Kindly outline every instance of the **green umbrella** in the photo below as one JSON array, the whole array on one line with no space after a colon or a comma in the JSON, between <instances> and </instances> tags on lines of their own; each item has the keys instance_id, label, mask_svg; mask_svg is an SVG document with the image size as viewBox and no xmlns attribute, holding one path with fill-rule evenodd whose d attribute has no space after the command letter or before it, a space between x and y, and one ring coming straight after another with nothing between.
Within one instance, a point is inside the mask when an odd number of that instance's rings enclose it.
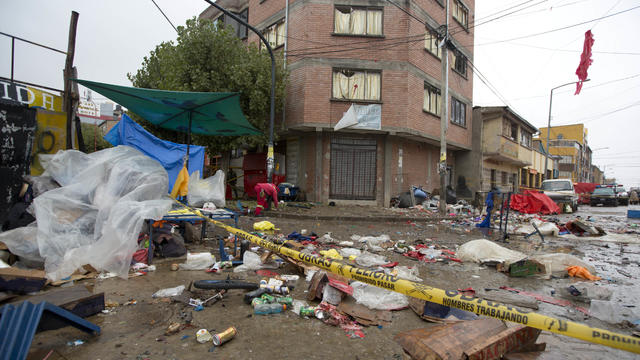
<instances>
[{"instance_id":1,"label":"green umbrella","mask_svg":"<svg viewBox=\"0 0 640 360\"><path fill-rule=\"evenodd\" d=\"M187 145L190 145L190 133L205 135L230 136L255 135L262 133L249 123L242 112L239 102L239 93L231 92L220 93L171 91L129 87L77 79L72 79L78 83L97 92L140 116L150 122L163 128L188 133Z\"/></svg>"}]
</instances>

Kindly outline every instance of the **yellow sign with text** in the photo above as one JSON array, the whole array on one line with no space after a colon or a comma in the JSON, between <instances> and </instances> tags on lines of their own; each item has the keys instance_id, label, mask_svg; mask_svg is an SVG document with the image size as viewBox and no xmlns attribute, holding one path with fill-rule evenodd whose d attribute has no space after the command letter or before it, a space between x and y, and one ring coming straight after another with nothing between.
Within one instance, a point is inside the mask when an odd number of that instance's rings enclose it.
<instances>
[{"instance_id":1,"label":"yellow sign with text","mask_svg":"<svg viewBox=\"0 0 640 360\"><path fill-rule=\"evenodd\" d=\"M33 145L32 156L33 162L31 166L31 175L37 176L42 174L44 170L40 162L38 154L55 154L59 150L64 150L66 147L66 124L67 120L66 113L38 110L36 117L36 132Z\"/></svg>"}]
</instances>

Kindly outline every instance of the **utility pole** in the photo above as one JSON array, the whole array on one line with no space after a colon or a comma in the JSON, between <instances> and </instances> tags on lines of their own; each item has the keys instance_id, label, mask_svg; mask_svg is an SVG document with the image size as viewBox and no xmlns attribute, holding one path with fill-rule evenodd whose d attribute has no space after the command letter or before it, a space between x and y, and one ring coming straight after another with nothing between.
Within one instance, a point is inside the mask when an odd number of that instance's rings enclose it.
<instances>
[{"instance_id":1,"label":"utility pole","mask_svg":"<svg viewBox=\"0 0 640 360\"><path fill-rule=\"evenodd\" d=\"M69 30L68 47L63 75L64 79L64 110L67 114L66 133L66 148L71 149L73 144L72 139L72 123L74 119L74 102L78 100L74 98L73 90L73 85L70 79L73 77L73 64L75 48L76 34L79 13L72 11Z\"/></svg>"},{"instance_id":2,"label":"utility pole","mask_svg":"<svg viewBox=\"0 0 640 360\"><path fill-rule=\"evenodd\" d=\"M440 192L439 211L440 215L446 215L446 185L447 159L446 138L448 123L448 116L449 112L448 101L448 83L449 67L447 45L448 41L449 13L449 0L445 0L445 19L444 38L441 44L442 49L441 54L442 71L441 94L442 105L441 112L441 125L440 148L439 175L440 173Z\"/></svg>"}]
</instances>

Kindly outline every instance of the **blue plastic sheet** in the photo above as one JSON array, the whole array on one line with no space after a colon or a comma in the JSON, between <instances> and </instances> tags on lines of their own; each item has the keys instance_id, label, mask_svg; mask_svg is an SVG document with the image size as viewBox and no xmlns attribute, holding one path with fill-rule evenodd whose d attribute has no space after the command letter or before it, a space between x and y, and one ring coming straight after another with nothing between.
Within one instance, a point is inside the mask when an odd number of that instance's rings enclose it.
<instances>
[{"instance_id":1,"label":"blue plastic sheet","mask_svg":"<svg viewBox=\"0 0 640 360\"><path fill-rule=\"evenodd\" d=\"M120 122L109 131L103 138L114 146L121 145L125 145L133 147L150 157L158 161L167 171L169 179L169 183L168 192L170 192L183 165L183 160L187 150L187 144L179 144L168 141L162 140L150 133L124 113ZM199 170L202 175L205 152L205 147L191 145L189 148L189 175Z\"/></svg>"}]
</instances>

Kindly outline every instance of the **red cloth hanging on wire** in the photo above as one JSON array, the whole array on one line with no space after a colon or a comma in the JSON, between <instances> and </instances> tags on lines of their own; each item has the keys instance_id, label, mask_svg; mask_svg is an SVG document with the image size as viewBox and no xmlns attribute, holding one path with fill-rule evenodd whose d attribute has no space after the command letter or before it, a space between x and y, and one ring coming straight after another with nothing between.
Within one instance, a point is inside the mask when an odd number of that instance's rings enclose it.
<instances>
[{"instance_id":1,"label":"red cloth hanging on wire","mask_svg":"<svg viewBox=\"0 0 640 360\"><path fill-rule=\"evenodd\" d=\"M591 58L592 52L592 47L594 43L594 39L591 30L588 30L585 34L585 38L580 63L578 67L575 72L579 79L579 80L576 84L576 91L574 95L576 95L580 93L583 83L583 81L587 79L588 74L587 72L589 67L593 61Z\"/></svg>"}]
</instances>

